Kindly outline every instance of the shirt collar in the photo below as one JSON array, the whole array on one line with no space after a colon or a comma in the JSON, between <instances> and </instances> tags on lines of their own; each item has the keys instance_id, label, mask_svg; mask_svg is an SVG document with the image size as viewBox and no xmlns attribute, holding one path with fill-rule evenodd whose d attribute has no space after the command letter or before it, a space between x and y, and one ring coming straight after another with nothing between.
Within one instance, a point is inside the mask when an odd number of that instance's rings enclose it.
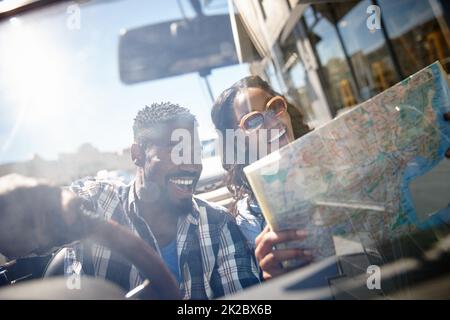
<instances>
[{"instance_id":1,"label":"shirt collar","mask_svg":"<svg viewBox=\"0 0 450 320\"><path fill-rule=\"evenodd\" d=\"M200 213L197 201L196 201L195 197L192 197L192 209L190 213L188 213L187 218L192 224L198 225L200 216Z\"/></svg>"}]
</instances>

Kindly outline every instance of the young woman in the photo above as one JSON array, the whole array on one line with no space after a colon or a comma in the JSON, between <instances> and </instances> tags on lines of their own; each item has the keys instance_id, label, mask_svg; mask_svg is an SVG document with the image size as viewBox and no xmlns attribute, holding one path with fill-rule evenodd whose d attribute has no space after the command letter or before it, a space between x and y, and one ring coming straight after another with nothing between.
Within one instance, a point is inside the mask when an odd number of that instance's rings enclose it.
<instances>
[{"instance_id":1,"label":"young woman","mask_svg":"<svg viewBox=\"0 0 450 320\"><path fill-rule=\"evenodd\" d=\"M240 80L224 91L215 102L211 114L213 122L224 138L226 137L226 130L236 130L240 129L247 135L259 141L262 136L257 134L260 129L267 129L269 133L267 137L267 151L271 152L291 142L309 131L308 125L304 124L302 114L281 95L271 88L269 84L257 76L249 76ZM243 168L249 164L249 148L248 143L244 145L244 151L236 141L224 141L225 148L233 148L234 155L245 154L245 164L239 164L235 159L234 163L226 163L223 156L222 160L223 166L228 172L227 185L234 198L231 211L248 241L255 250L255 255L261 267L265 280L284 272L279 262L299 257L308 258L309 252L298 249L292 249L274 250L274 245L283 242L304 239L306 235L303 230L289 230L278 232L274 232L267 227L264 218L243 172ZM270 134L270 129L277 129L278 135Z\"/></svg>"}]
</instances>

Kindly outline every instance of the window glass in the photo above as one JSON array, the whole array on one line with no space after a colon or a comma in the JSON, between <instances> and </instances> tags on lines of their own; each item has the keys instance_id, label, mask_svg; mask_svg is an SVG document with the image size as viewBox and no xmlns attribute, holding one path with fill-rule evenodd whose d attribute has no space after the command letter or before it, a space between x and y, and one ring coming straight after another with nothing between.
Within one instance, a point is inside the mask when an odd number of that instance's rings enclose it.
<instances>
[{"instance_id":1,"label":"window glass","mask_svg":"<svg viewBox=\"0 0 450 320\"><path fill-rule=\"evenodd\" d=\"M302 62L301 61L297 52L295 36L292 32L291 35L287 38L285 42L281 47L282 55L284 59L283 75L287 86L287 96L293 103L301 111L304 116L304 120L309 123L315 119L314 111L311 106L311 100L312 90L309 84L307 73Z\"/></svg>"},{"instance_id":2,"label":"window glass","mask_svg":"<svg viewBox=\"0 0 450 320\"><path fill-rule=\"evenodd\" d=\"M355 91L355 86L352 78L350 69L346 61L344 52L335 28L332 22L332 18L328 6L317 6L321 13L322 17L309 34L312 45L315 49L322 68L322 73L324 77L324 88L328 96L331 108L337 111L345 107L354 106L357 102Z\"/></svg>"},{"instance_id":3,"label":"window glass","mask_svg":"<svg viewBox=\"0 0 450 320\"><path fill-rule=\"evenodd\" d=\"M380 0L379 4L381 8L382 16L385 22L388 35L391 40L395 52L399 58L399 62L402 73L406 76L410 75L437 60L445 67L447 72L450 71L450 34L448 26L443 15L443 10L439 1L434 0L426 1L404 0L400 1L384 0Z\"/></svg>"},{"instance_id":4,"label":"window glass","mask_svg":"<svg viewBox=\"0 0 450 320\"><path fill-rule=\"evenodd\" d=\"M367 26L367 20L371 17L366 12L367 8L373 3L369 0L365 0L355 4L346 14L342 9L339 13L344 13L345 15L338 20L337 26L342 37L343 42L354 70L356 79L359 89L359 95L363 101L368 99L376 94L385 90L399 81L390 55L381 29L374 29L370 30Z\"/></svg>"},{"instance_id":5,"label":"window glass","mask_svg":"<svg viewBox=\"0 0 450 320\"><path fill-rule=\"evenodd\" d=\"M314 23L316 20L315 14L312 6L309 6L305 11L303 15L305 22L308 27L312 27Z\"/></svg>"}]
</instances>

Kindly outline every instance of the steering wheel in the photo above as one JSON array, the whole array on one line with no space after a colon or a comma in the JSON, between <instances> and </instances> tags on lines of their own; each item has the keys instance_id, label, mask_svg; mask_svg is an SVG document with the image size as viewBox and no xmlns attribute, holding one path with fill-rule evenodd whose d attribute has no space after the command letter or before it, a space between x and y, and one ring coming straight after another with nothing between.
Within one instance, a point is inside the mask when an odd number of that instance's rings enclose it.
<instances>
[{"instance_id":1,"label":"steering wheel","mask_svg":"<svg viewBox=\"0 0 450 320\"><path fill-rule=\"evenodd\" d=\"M139 298L150 299L179 299L179 290L177 282L157 253L140 238L124 227L112 221L103 221L94 228L91 236L94 242L109 248L121 255L134 265L146 279L143 284L127 293L124 298L127 298L139 291ZM48 278L63 274L64 267L65 247L53 256L46 269L44 276L48 282Z\"/></svg>"}]
</instances>

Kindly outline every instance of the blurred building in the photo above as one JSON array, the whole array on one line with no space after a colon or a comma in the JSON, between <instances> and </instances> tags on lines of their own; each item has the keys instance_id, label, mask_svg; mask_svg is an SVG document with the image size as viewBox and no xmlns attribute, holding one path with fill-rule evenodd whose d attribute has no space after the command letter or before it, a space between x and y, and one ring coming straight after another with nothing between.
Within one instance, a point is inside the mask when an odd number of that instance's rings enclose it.
<instances>
[{"instance_id":1,"label":"blurred building","mask_svg":"<svg viewBox=\"0 0 450 320\"><path fill-rule=\"evenodd\" d=\"M74 153L68 153L60 154L57 160L43 160L40 156L36 155L29 161L6 164L0 165L0 176L11 173L15 173L27 176L45 179L59 185L66 185L79 178L90 176L96 176L100 170L102 177L106 174L104 170L109 171L121 172L121 176L127 181L129 176L133 174L135 169L130 157L130 149L124 149L121 153L111 152L102 152L89 144L84 144Z\"/></svg>"},{"instance_id":2,"label":"blurred building","mask_svg":"<svg viewBox=\"0 0 450 320\"><path fill-rule=\"evenodd\" d=\"M289 0L283 1L261 0L230 0L237 15L230 15L235 26L234 36L240 62L251 61L251 72L268 80L274 88L288 97L303 113L307 121L313 128L329 120L346 108L351 107L372 97L437 60L450 72L450 1L446 0L336 0L332 1L320 0ZM380 15L374 12L378 7Z\"/></svg>"}]
</instances>

